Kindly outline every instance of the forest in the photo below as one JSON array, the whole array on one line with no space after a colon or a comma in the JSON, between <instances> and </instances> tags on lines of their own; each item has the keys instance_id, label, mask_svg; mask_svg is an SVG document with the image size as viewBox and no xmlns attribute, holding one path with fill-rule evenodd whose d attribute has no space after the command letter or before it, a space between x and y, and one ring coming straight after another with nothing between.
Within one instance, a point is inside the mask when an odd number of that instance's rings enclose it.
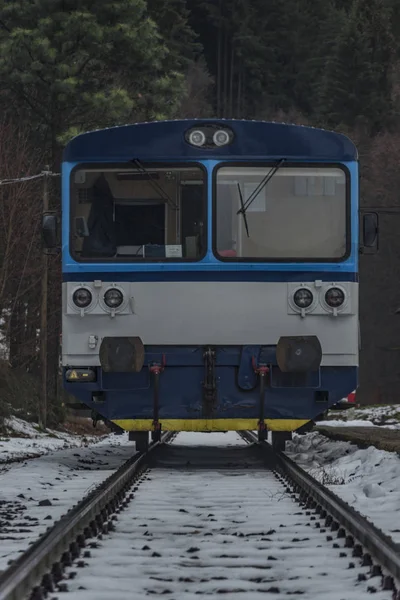
<instances>
[{"instance_id":1,"label":"forest","mask_svg":"<svg viewBox=\"0 0 400 600\"><path fill-rule=\"evenodd\" d=\"M400 246L398 239L400 163L400 4L394 0L136 0L0 0L0 412L4 417L12 407L22 414L37 415L40 404L40 316L43 261L40 231L44 180L49 184L50 209L60 209L60 163L64 144L79 132L101 127L155 119L207 117L277 120L332 129L348 134L359 147L361 171L361 208L375 208L381 214L380 256L361 256L361 318L363 335L361 376L367 381L365 397L366 402L393 401L400 388L399 353L400 317L395 314L399 306ZM47 355L48 424L63 419L62 394L59 371L61 279L60 255L49 255ZM50 170L51 177L30 178Z\"/></svg>"}]
</instances>

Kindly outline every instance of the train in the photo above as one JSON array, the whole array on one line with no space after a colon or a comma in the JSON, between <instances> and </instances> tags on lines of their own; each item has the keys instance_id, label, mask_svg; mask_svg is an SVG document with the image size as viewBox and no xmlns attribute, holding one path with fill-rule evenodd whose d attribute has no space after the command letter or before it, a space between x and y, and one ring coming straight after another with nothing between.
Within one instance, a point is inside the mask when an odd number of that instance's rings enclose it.
<instances>
[{"instance_id":1,"label":"train","mask_svg":"<svg viewBox=\"0 0 400 600\"><path fill-rule=\"evenodd\" d=\"M375 245L379 231L376 213L358 214L358 149L346 135L312 127L273 122L218 119L187 119L138 123L92 131L76 136L65 146L62 164L61 244L58 216L48 211L43 217L43 239L46 248L62 247L62 377L67 393L118 432L127 431L139 450L145 452L151 440L159 440L162 431L257 431L261 441L271 432L273 446L281 450L294 431L299 431L357 387L360 336L358 302L358 253Z\"/></svg>"}]
</instances>

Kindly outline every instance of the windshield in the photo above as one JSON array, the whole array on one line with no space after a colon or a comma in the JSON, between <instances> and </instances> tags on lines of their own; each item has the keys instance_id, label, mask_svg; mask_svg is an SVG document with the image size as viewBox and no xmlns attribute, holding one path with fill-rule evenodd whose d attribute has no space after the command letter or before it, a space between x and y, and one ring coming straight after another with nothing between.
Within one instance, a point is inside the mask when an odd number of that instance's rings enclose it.
<instances>
[{"instance_id":1,"label":"windshield","mask_svg":"<svg viewBox=\"0 0 400 600\"><path fill-rule=\"evenodd\" d=\"M205 172L198 166L161 167L138 163L134 166L121 168L107 167L75 169L71 175L71 254L78 261L93 260L131 261L166 260L200 260L206 251L205 230L206 206Z\"/></svg>"},{"instance_id":2,"label":"windshield","mask_svg":"<svg viewBox=\"0 0 400 600\"><path fill-rule=\"evenodd\" d=\"M216 213L215 242L217 255L224 259L309 261L316 260L340 260L346 256L347 240L347 210L346 175L343 169L331 167L281 167L261 190L254 196L255 191L271 171L271 167L224 166L217 169L216 178ZM245 212L246 219L243 218L243 207L253 197Z\"/></svg>"}]
</instances>

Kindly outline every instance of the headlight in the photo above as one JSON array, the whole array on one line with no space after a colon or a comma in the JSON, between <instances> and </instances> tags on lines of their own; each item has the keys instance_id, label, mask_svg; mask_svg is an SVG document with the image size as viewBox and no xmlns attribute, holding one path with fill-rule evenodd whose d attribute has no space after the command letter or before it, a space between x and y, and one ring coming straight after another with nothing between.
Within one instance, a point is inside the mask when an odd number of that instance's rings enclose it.
<instances>
[{"instance_id":1,"label":"headlight","mask_svg":"<svg viewBox=\"0 0 400 600\"><path fill-rule=\"evenodd\" d=\"M91 304L92 300L92 295L90 291L88 289L84 288L78 288L74 293L72 298L74 303L77 307L82 309L87 307Z\"/></svg>"},{"instance_id":2,"label":"headlight","mask_svg":"<svg viewBox=\"0 0 400 600\"><path fill-rule=\"evenodd\" d=\"M296 291L293 298L294 302L298 308L303 309L310 307L313 302L314 298L312 292L305 288L301 288Z\"/></svg>"},{"instance_id":3,"label":"headlight","mask_svg":"<svg viewBox=\"0 0 400 600\"><path fill-rule=\"evenodd\" d=\"M223 130L218 130L220 131L215 132L213 136L213 141L216 146L222 146L228 144L230 140L230 136L229 136L228 132L227 132Z\"/></svg>"},{"instance_id":4,"label":"headlight","mask_svg":"<svg viewBox=\"0 0 400 600\"><path fill-rule=\"evenodd\" d=\"M111 289L107 290L104 296L104 301L106 305L110 308L117 308L122 304L123 300L123 295L121 291L117 289Z\"/></svg>"},{"instance_id":5,"label":"headlight","mask_svg":"<svg viewBox=\"0 0 400 600\"><path fill-rule=\"evenodd\" d=\"M190 133L189 137L189 141L192 145L197 146L202 146L204 145L206 141L206 137L204 133L200 130L195 130Z\"/></svg>"},{"instance_id":6,"label":"headlight","mask_svg":"<svg viewBox=\"0 0 400 600\"><path fill-rule=\"evenodd\" d=\"M332 308L337 308L344 304L345 299L345 295L343 291L339 288L329 288L325 294L325 300L326 304Z\"/></svg>"}]
</instances>

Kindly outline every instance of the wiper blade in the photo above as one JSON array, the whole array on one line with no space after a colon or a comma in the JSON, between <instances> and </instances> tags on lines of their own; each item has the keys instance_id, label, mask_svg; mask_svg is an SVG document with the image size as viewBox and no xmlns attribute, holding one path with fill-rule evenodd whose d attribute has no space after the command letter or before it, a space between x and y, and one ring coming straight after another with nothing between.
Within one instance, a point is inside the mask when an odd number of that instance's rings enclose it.
<instances>
[{"instance_id":1,"label":"wiper blade","mask_svg":"<svg viewBox=\"0 0 400 600\"><path fill-rule=\"evenodd\" d=\"M245 215L246 212L249 207L272 178L285 161L286 159L283 158L277 162L277 163L271 170L262 180L257 187L253 192L246 202L242 208L237 211L237 214L242 213Z\"/></svg>"},{"instance_id":2,"label":"wiper blade","mask_svg":"<svg viewBox=\"0 0 400 600\"><path fill-rule=\"evenodd\" d=\"M243 216L243 220L244 222L247 235L247 237L250 237L249 232L247 217L246 213L244 209L244 204L242 192L239 183L237 183L240 199L241 208L239 212L237 213L238 215L240 211Z\"/></svg>"},{"instance_id":3,"label":"wiper blade","mask_svg":"<svg viewBox=\"0 0 400 600\"><path fill-rule=\"evenodd\" d=\"M155 191L168 203L168 205L176 210L179 209L177 205L168 194L158 183L155 179L152 178L151 173L147 171L147 170L138 159L134 158L132 161L138 168L142 173L148 175L148 180L152 186Z\"/></svg>"}]
</instances>

